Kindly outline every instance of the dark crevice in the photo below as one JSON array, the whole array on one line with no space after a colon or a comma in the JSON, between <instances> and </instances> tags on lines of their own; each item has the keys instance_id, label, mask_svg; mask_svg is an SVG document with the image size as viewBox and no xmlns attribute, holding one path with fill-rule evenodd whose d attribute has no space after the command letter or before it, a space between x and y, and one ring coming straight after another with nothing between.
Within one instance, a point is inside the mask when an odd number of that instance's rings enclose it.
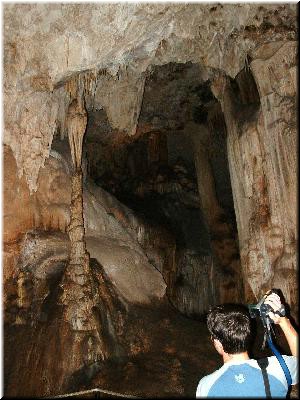
<instances>
[{"instance_id":1,"label":"dark crevice","mask_svg":"<svg viewBox=\"0 0 300 400\"><path fill-rule=\"evenodd\" d=\"M253 121L257 121L257 116L260 109L260 98L256 83L250 69L246 67L240 71L234 79L230 79L232 91L232 96L234 104L234 115L237 121L241 124L245 122Z\"/></svg>"}]
</instances>

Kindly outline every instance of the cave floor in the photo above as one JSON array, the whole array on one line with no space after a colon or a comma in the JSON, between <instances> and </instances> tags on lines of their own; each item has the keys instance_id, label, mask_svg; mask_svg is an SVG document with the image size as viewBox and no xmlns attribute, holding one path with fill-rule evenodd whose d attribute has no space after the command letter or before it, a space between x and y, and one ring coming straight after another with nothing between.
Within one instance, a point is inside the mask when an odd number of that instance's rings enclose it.
<instances>
[{"instance_id":1,"label":"cave floor","mask_svg":"<svg viewBox=\"0 0 300 400\"><path fill-rule=\"evenodd\" d=\"M158 397L195 397L196 387L201 377L211 372L221 365L221 361L211 345L204 322L195 321L179 314L170 307L164 307L154 313L149 309L144 310L144 317L149 327L149 336L153 336L150 347L146 352L141 353L136 349L137 353L130 356L114 357L101 363L100 371L87 378L88 374L84 371L78 377L77 385L67 392L74 392L98 388L108 391L145 398ZM17 380L23 368L30 369L29 354L37 350L33 343L36 337L36 330L27 326L15 326L4 328L4 388L6 396L10 396L11 388L18 384ZM40 351L46 351L48 344L52 348L50 336L53 332L50 327L49 336L43 327L40 331L38 342L41 343L40 338L44 334L43 349L39 343ZM33 379L27 371L27 378L20 379L24 382L28 379ZM21 389L12 393L22 395ZM84 397L95 397L95 392L93 394ZM32 370L37 371L36 364ZM40 386L40 379L36 384ZM26 397L30 393L24 392Z\"/></svg>"},{"instance_id":2,"label":"cave floor","mask_svg":"<svg viewBox=\"0 0 300 400\"><path fill-rule=\"evenodd\" d=\"M168 317L161 310L161 316L157 315L157 324L151 324L155 336L154 345L148 352L117 360L111 359L97 376L93 379L94 387L100 387L117 392L144 397L195 397L196 388L201 377L211 372L217 367L221 365L221 361L210 343L204 323L186 318L169 310Z\"/></svg>"},{"instance_id":3,"label":"cave floor","mask_svg":"<svg viewBox=\"0 0 300 400\"><path fill-rule=\"evenodd\" d=\"M215 351L210 341L205 322L191 319L183 316L176 312L171 306L165 305L154 312L153 309L144 309L143 318L149 329L148 336L152 338L147 350L141 353L139 348L132 349L131 356L113 357L101 363L100 367L93 373L83 372L77 376L78 380L72 389L60 394L89 390L97 388L126 396L135 396L141 398L194 397L199 380L205 375L210 373L222 365L221 359ZM21 382L19 380L22 369L27 369L26 373L21 380L24 384L28 379L28 387L34 385L34 375L38 373L38 367L42 368L40 374L45 374L41 360L33 368L33 378L30 369L30 357L37 351L46 352L48 344L51 351L51 336L54 330L47 330L46 323L43 328L39 330L39 338L36 343L40 343L43 336L43 347L39 344L37 349L33 343L37 334L35 329L25 326L18 326L4 328L4 386L5 394L8 398L11 393L22 396L22 389L10 391ZM262 333L258 330L257 338L253 348L253 356L258 357L264 355L272 355L268 349L261 353ZM82 393L79 397L119 397L111 395L92 392L84 395ZM59 363L60 358L57 354L52 352L52 356ZM290 396L297 399L297 394L293 397L296 387ZM139 312L134 322L138 323ZM25 398L30 394L28 391L24 394ZM39 378L36 386L41 386ZM286 343L281 342L283 349ZM55 361L49 365L55 366ZM67 397L77 397L75 394ZM36 353L35 358L40 356ZM43 396L47 393L43 392Z\"/></svg>"},{"instance_id":4,"label":"cave floor","mask_svg":"<svg viewBox=\"0 0 300 400\"><path fill-rule=\"evenodd\" d=\"M169 309L167 321L169 321L168 330L162 329L161 323L166 317L165 309L160 311L162 315L156 314L158 328L155 331L155 346L150 352L119 360L109 360L99 375L92 379L95 387L145 398L179 397L194 398L199 380L204 376L213 372L223 364L221 358L213 348L205 322L191 319ZM268 347L262 348L264 332L260 322L255 322L255 338L250 353L251 357L257 358L274 355ZM276 337L274 343L283 354L290 354L287 344L279 329L275 328ZM298 385L292 387L289 398L298 398Z\"/></svg>"}]
</instances>

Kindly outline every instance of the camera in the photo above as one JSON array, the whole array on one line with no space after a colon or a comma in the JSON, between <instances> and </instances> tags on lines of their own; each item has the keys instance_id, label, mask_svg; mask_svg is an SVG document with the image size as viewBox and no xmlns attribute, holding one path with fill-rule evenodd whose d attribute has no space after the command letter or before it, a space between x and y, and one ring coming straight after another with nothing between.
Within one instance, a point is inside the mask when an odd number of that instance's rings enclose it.
<instances>
[{"instance_id":1,"label":"camera","mask_svg":"<svg viewBox=\"0 0 300 400\"><path fill-rule=\"evenodd\" d=\"M271 312L280 316L285 316L285 308L283 304L282 304L280 309L275 312L270 305L264 303L266 299L271 293L275 293L280 296L280 291L277 289L271 289L256 305L248 305L248 308L251 319L252 318L260 317L264 320L268 319L270 323L274 322L267 316Z\"/></svg>"}]
</instances>

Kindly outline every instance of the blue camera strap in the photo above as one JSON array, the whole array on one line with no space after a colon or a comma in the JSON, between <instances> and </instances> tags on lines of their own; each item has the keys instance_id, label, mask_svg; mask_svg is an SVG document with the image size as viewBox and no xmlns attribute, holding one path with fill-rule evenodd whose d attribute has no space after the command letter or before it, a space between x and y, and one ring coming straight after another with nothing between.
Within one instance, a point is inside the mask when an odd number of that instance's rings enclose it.
<instances>
[{"instance_id":1,"label":"blue camera strap","mask_svg":"<svg viewBox=\"0 0 300 400\"><path fill-rule=\"evenodd\" d=\"M285 375L287 381L288 387L292 384L292 380L290 372L287 366L283 357L273 343L272 339L270 335L267 335L267 341L270 348L280 364L283 371Z\"/></svg>"}]
</instances>

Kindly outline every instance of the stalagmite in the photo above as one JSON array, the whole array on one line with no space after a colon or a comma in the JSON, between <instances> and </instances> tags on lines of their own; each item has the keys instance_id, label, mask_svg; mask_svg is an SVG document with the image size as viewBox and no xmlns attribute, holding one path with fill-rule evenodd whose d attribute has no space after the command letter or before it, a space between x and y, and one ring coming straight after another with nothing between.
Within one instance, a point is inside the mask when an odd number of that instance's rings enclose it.
<instances>
[{"instance_id":1,"label":"stalagmite","mask_svg":"<svg viewBox=\"0 0 300 400\"><path fill-rule=\"evenodd\" d=\"M71 324L73 330L92 330L96 327L92 312L93 303L92 280L89 269L89 255L87 251L84 236L83 201L83 184L81 163L82 161L82 144L87 122L87 114L82 99L75 98L70 104L67 116L67 127L73 165L73 171L71 183L72 189L71 196L70 219L70 223L68 227L68 232L70 240L70 260L65 272L64 280L62 284L63 290L62 302L66 306L64 314L65 319Z\"/></svg>"}]
</instances>

